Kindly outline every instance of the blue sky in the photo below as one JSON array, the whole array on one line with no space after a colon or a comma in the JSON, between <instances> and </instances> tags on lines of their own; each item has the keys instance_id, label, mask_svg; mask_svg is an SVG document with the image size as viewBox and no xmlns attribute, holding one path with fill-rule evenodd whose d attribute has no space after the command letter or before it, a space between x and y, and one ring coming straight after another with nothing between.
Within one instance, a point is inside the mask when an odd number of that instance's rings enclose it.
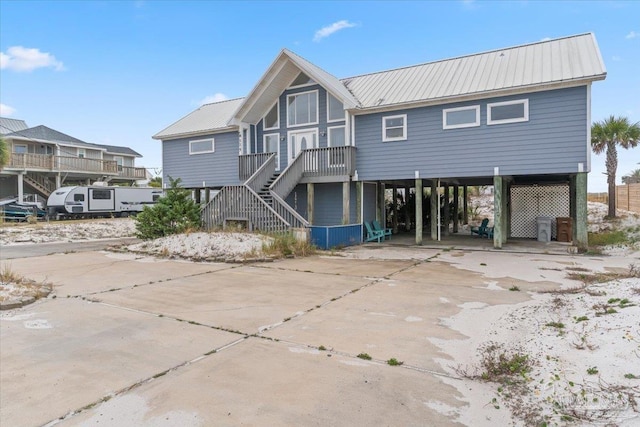
<instances>
[{"instance_id":1,"label":"blue sky","mask_svg":"<svg viewBox=\"0 0 640 427\"><path fill-rule=\"evenodd\" d=\"M1 116L27 120L28 126L45 125L88 142L130 146L144 156L137 164L153 168L161 168L161 144L150 137L208 100L246 96L282 48L290 49L340 78L585 32L595 32L608 73L606 81L594 83L592 94L592 120L601 120L611 114L628 116L634 123L640 120L640 2L566 2L536 1L501 2L467 1L429 2L292 2L53 1L45 2L1 0L0 5L0 47L2 63L0 74ZM606 191L603 156L592 156L589 191ZM618 177L640 167L640 147L619 154Z\"/></svg>"}]
</instances>

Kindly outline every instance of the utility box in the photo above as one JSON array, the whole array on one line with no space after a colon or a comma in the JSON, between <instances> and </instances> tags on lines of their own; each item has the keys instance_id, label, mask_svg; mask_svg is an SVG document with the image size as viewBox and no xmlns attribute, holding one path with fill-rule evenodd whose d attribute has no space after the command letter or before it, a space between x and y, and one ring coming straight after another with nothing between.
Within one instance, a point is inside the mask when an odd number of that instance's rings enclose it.
<instances>
[{"instance_id":1,"label":"utility box","mask_svg":"<svg viewBox=\"0 0 640 427\"><path fill-rule=\"evenodd\" d=\"M557 217L556 220L556 234L558 242L572 242L572 218L568 217Z\"/></svg>"},{"instance_id":2,"label":"utility box","mask_svg":"<svg viewBox=\"0 0 640 427\"><path fill-rule=\"evenodd\" d=\"M546 216L540 216L536 218L537 228L537 240L541 242L551 242L551 226L553 218Z\"/></svg>"}]
</instances>

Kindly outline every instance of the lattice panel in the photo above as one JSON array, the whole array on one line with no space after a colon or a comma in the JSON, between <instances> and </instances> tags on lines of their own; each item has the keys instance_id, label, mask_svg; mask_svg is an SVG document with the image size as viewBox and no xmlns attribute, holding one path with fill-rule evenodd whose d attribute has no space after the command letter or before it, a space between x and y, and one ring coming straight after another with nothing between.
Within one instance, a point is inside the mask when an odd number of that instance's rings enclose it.
<instances>
[{"instance_id":1,"label":"lattice panel","mask_svg":"<svg viewBox=\"0 0 640 427\"><path fill-rule=\"evenodd\" d=\"M568 185L547 185L545 186L512 186L510 192L511 214L511 237L522 238L537 238L537 228L536 217L541 216L548 216L553 218L552 225L552 238L556 240L556 217L570 217L570 194Z\"/></svg>"}]
</instances>

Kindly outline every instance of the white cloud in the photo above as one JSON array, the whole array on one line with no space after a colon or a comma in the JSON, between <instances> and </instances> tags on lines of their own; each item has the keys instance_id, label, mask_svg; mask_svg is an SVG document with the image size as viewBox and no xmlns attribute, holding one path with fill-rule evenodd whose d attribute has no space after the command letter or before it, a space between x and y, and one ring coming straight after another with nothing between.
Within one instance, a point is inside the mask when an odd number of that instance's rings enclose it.
<instances>
[{"instance_id":1,"label":"white cloud","mask_svg":"<svg viewBox=\"0 0 640 427\"><path fill-rule=\"evenodd\" d=\"M199 103L199 105L209 104L211 103L223 101L228 99L230 98L226 95L222 93L216 93L213 95L209 95L202 99Z\"/></svg>"},{"instance_id":2,"label":"white cloud","mask_svg":"<svg viewBox=\"0 0 640 427\"><path fill-rule=\"evenodd\" d=\"M551 40L551 38L549 37L545 37L543 38L539 41L543 41L542 42Z\"/></svg>"},{"instance_id":3,"label":"white cloud","mask_svg":"<svg viewBox=\"0 0 640 427\"><path fill-rule=\"evenodd\" d=\"M53 68L57 71L64 70L63 63L57 60L54 56L49 53L43 52L36 48L27 48L20 46L13 46L8 48L6 52L0 52L0 69L6 69L18 72L28 72L38 68Z\"/></svg>"},{"instance_id":4,"label":"white cloud","mask_svg":"<svg viewBox=\"0 0 640 427\"><path fill-rule=\"evenodd\" d=\"M330 25L324 27L317 31L316 32L313 39L314 42L318 42L322 39L327 37L338 31L343 30L341 29L356 27L357 25L346 20L342 20L334 23Z\"/></svg>"},{"instance_id":5,"label":"white cloud","mask_svg":"<svg viewBox=\"0 0 640 427\"><path fill-rule=\"evenodd\" d=\"M617 62L620 61L621 61L621 57L616 55L614 55L613 57L612 55L612 60Z\"/></svg>"},{"instance_id":6,"label":"white cloud","mask_svg":"<svg viewBox=\"0 0 640 427\"><path fill-rule=\"evenodd\" d=\"M624 37L627 39L632 39L640 37L640 33L639 33L635 31L631 31Z\"/></svg>"},{"instance_id":7,"label":"white cloud","mask_svg":"<svg viewBox=\"0 0 640 427\"><path fill-rule=\"evenodd\" d=\"M15 108L11 107L7 105L3 104L0 103L0 116L4 116L7 117L13 115L14 111L15 113Z\"/></svg>"}]
</instances>

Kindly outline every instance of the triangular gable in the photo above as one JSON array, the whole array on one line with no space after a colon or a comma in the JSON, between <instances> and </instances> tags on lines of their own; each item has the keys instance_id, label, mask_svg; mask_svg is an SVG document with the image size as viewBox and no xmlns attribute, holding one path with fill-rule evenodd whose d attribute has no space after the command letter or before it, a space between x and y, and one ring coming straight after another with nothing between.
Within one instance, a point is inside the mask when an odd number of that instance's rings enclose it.
<instances>
[{"instance_id":1,"label":"triangular gable","mask_svg":"<svg viewBox=\"0 0 640 427\"><path fill-rule=\"evenodd\" d=\"M287 49L283 49L236 111L232 120L236 125L240 122L251 123L257 123L280 95L298 75L302 71L342 102L346 109L356 108L360 106L357 100L339 79Z\"/></svg>"}]
</instances>

